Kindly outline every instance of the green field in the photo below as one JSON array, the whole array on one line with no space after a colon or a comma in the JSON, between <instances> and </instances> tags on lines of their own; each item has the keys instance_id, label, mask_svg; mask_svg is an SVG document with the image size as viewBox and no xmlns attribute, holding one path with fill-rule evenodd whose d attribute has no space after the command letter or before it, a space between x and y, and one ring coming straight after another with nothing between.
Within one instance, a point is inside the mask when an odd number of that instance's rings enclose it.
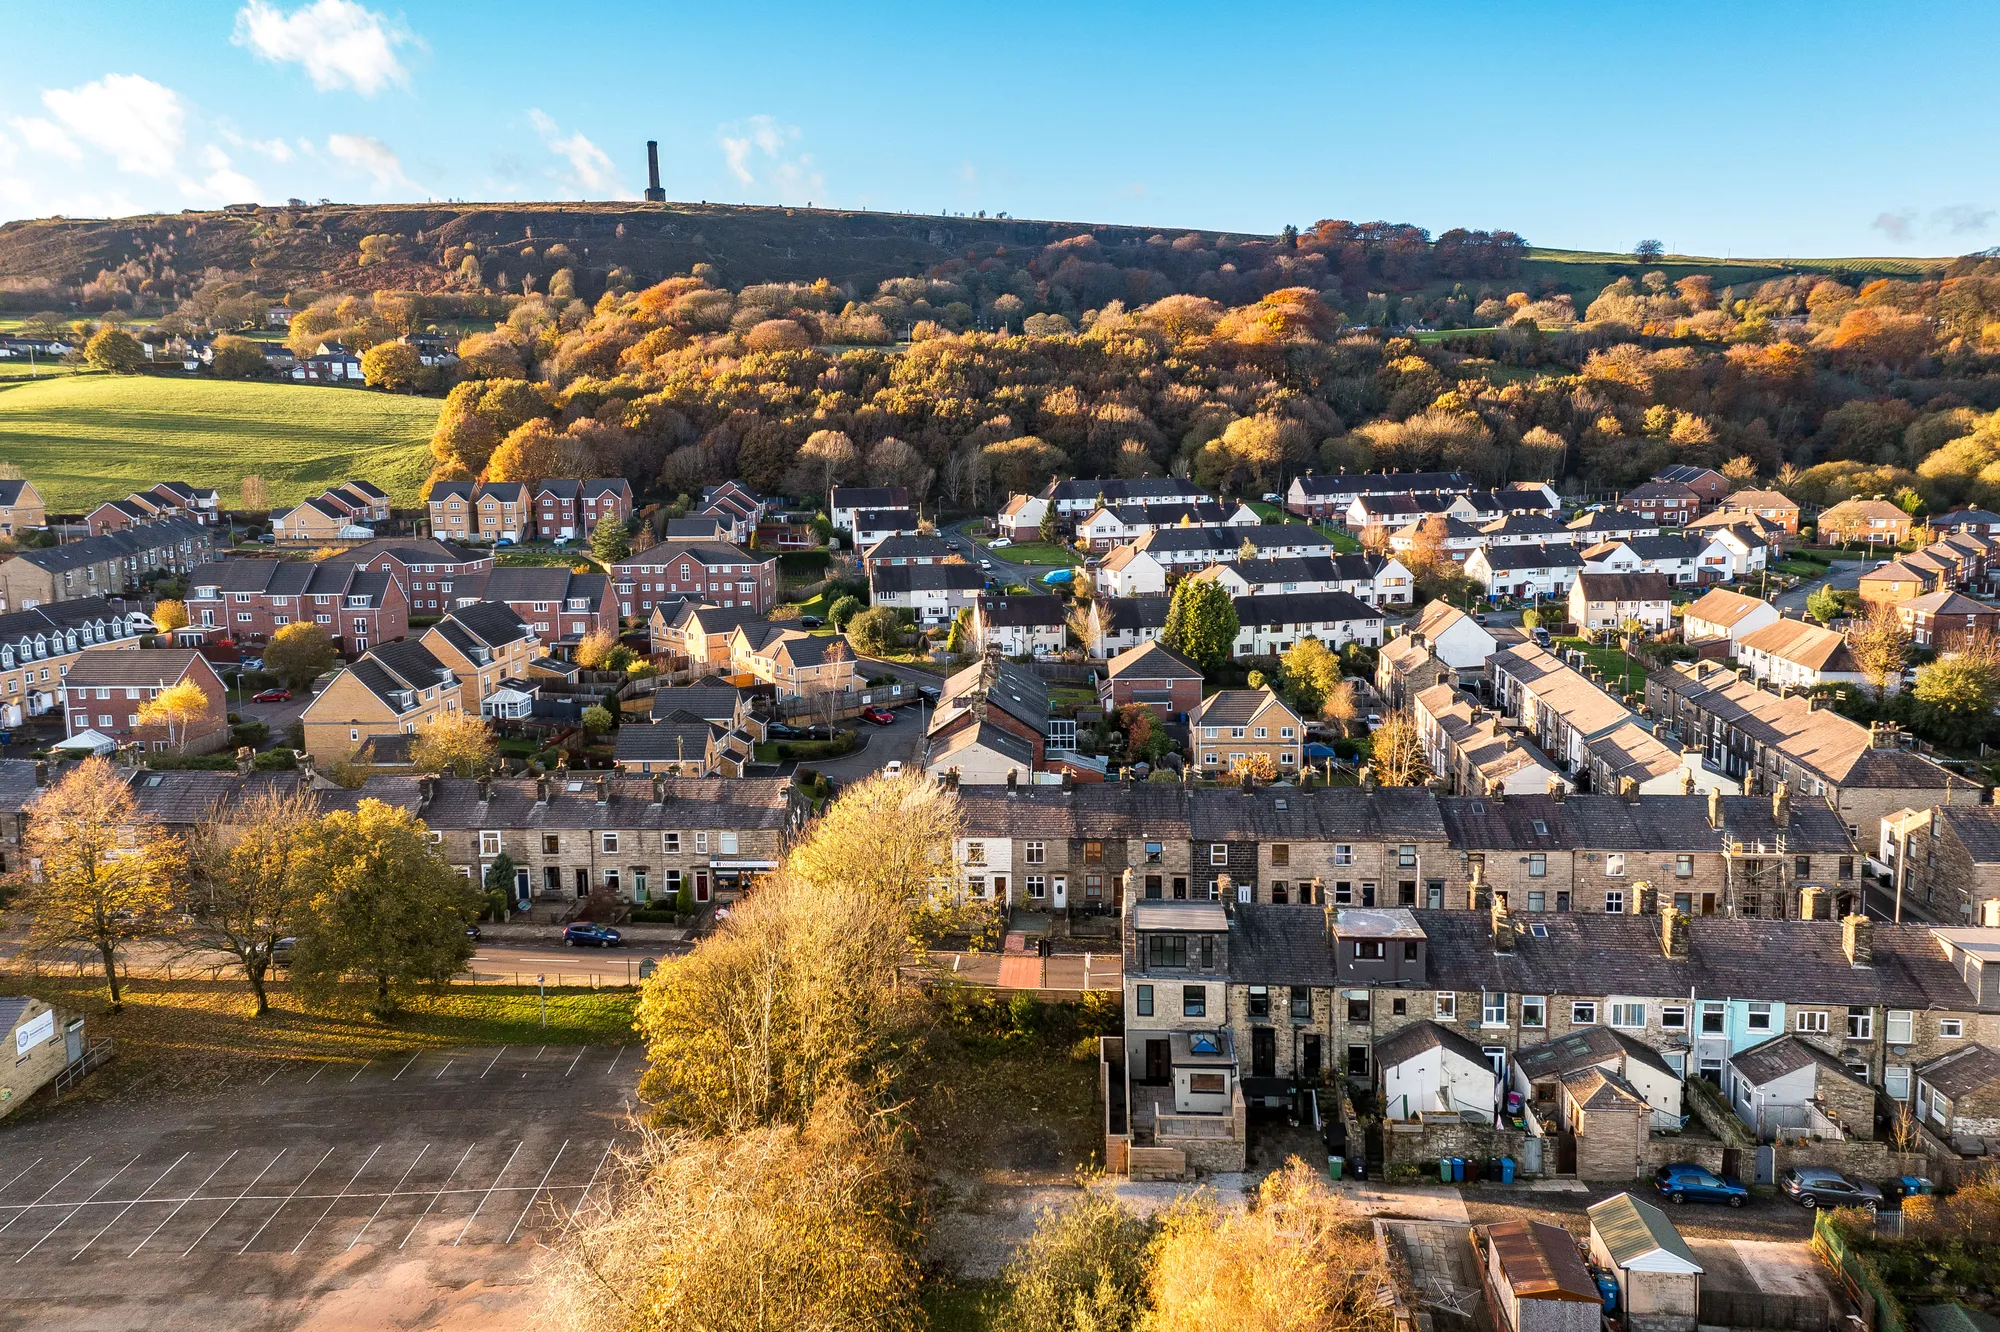
<instances>
[{"instance_id":1,"label":"green field","mask_svg":"<svg viewBox=\"0 0 2000 1332\"><path fill-rule=\"evenodd\" d=\"M219 489L225 506L235 505L244 474L264 476L274 505L301 500L342 479L366 479L385 489L400 506L416 502L430 463L426 442L439 411L439 401L339 388L86 374L52 380L0 383L0 461L18 464L54 512L79 512L142 487L173 478Z\"/></svg>"},{"instance_id":2,"label":"green field","mask_svg":"<svg viewBox=\"0 0 2000 1332\"><path fill-rule=\"evenodd\" d=\"M1082 564L1083 557L1065 545L1035 541L1016 543L1007 547L994 548L982 545L982 549L996 560L1017 564L1039 566L1048 565L1061 566Z\"/></svg>"}]
</instances>

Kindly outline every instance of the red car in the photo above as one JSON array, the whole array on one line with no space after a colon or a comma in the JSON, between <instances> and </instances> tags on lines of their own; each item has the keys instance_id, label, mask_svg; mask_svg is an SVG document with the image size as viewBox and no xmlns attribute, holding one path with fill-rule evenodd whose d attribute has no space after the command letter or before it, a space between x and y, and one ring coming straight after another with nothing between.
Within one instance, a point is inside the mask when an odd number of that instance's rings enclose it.
<instances>
[{"instance_id":1,"label":"red car","mask_svg":"<svg viewBox=\"0 0 2000 1332\"><path fill-rule=\"evenodd\" d=\"M261 703L268 703L289 702L292 698L291 690L281 687L266 690L252 696L252 700Z\"/></svg>"},{"instance_id":2,"label":"red car","mask_svg":"<svg viewBox=\"0 0 2000 1332\"><path fill-rule=\"evenodd\" d=\"M862 709L860 715L862 719L879 726L888 726L893 724L895 719L891 712L878 706L870 706Z\"/></svg>"}]
</instances>

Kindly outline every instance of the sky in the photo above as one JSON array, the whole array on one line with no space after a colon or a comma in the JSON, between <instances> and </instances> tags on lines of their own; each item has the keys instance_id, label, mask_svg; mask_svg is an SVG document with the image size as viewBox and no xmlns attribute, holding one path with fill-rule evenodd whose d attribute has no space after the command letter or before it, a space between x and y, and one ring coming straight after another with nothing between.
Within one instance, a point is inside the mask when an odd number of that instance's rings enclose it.
<instances>
[{"instance_id":1,"label":"sky","mask_svg":"<svg viewBox=\"0 0 2000 1332\"><path fill-rule=\"evenodd\" d=\"M80 0L13 7L0 101L0 218L121 215L243 202L636 199L645 185L645 140L658 139L667 198L1035 218L1266 233L1327 218L1512 229L1539 246L1622 251L1650 236L1677 253L1768 257L1951 256L2000 245L2000 86L1985 66L2000 30L2000 5L1928 3L1536 3L1090 3L806 5L588 1L399 4L368 0Z\"/></svg>"}]
</instances>

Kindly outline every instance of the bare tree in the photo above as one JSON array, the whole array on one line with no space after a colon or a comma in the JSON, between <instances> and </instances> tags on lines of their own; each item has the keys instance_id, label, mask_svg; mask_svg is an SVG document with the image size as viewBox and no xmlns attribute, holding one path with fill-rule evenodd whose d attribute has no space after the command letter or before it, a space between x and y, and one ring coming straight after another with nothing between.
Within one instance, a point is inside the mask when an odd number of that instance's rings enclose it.
<instances>
[{"instance_id":1,"label":"bare tree","mask_svg":"<svg viewBox=\"0 0 2000 1332\"><path fill-rule=\"evenodd\" d=\"M227 824L216 818L199 824L189 846L193 877L188 923L182 929L183 940L201 952L230 954L242 968L261 1017L270 1010L265 981L277 940L295 932L309 886L302 870L312 826L320 811L309 793L267 790L246 801Z\"/></svg>"}]
</instances>

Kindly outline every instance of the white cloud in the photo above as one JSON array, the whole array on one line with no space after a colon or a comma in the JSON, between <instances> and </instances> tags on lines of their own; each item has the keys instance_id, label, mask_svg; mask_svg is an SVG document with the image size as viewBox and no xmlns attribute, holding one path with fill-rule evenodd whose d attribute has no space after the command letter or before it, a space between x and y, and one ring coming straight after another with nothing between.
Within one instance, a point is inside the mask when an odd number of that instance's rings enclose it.
<instances>
[{"instance_id":1,"label":"white cloud","mask_svg":"<svg viewBox=\"0 0 2000 1332\"><path fill-rule=\"evenodd\" d=\"M51 89L42 93L43 104L69 134L111 155L123 171L154 176L168 176L184 139L185 110L176 92L137 75L110 74L73 89Z\"/></svg>"},{"instance_id":2,"label":"white cloud","mask_svg":"<svg viewBox=\"0 0 2000 1332\"><path fill-rule=\"evenodd\" d=\"M279 163L291 162L295 155L293 148L280 137L266 140L250 140L246 143L252 149Z\"/></svg>"},{"instance_id":3,"label":"white cloud","mask_svg":"<svg viewBox=\"0 0 2000 1332\"><path fill-rule=\"evenodd\" d=\"M14 117L10 122L26 146L32 151L43 155L60 157L79 165L83 157L80 148L62 129L46 119Z\"/></svg>"},{"instance_id":4,"label":"white cloud","mask_svg":"<svg viewBox=\"0 0 2000 1332\"><path fill-rule=\"evenodd\" d=\"M571 171L565 182L581 193L621 195L630 198L630 193L619 186L616 170L610 157L580 131L565 137L554 119L538 109L531 109L528 117L548 149L569 163Z\"/></svg>"},{"instance_id":5,"label":"white cloud","mask_svg":"<svg viewBox=\"0 0 2000 1332\"><path fill-rule=\"evenodd\" d=\"M336 162L370 175L377 190L385 191L397 186L413 188L396 153L381 140L362 135L334 134L327 138L326 151Z\"/></svg>"},{"instance_id":6,"label":"white cloud","mask_svg":"<svg viewBox=\"0 0 2000 1332\"><path fill-rule=\"evenodd\" d=\"M1943 207L1933 214L1933 223L1945 228L1953 235L1976 234L1989 230L1996 216L1995 210L1989 208L1983 209L1967 203Z\"/></svg>"},{"instance_id":7,"label":"white cloud","mask_svg":"<svg viewBox=\"0 0 2000 1332\"><path fill-rule=\"evenodd\" d=\"M211 144L204 147L200 155L203 167L208 168L208 174L197 184L190 183L186 188L197 189L227 202L248 202L261 198L261 192L255 183L233 168L231 158L216 145Z\"/></svg>"},{"instance_id":8,"label":"white cloud","mask_svg":"<svg viewBox=\"0 0 2000 1332\"><path fill-rule=\"evenodd\" d=\"M764 186L782 197L823 191L825 181L811 154L786 155L788 151L803 135L798 126L781 124L770 115L758 114L738 123L718 127L718 138L728 170L745 186Z\"/></svg>"},{"instance_id":9,"label":"white cloud","mask_svg":"<svg viewBox=\"0 0 2000 1332\"><path fill-rule=\"evenodd\" d=\"M396 54L396 48L415 40L408 31L351 0L317 0L287 15L266 0L250 0L237 15L232 41L266 60L302 64L318 91L329 91L345 87L370 97L389 85L408 86L408 72Z\"/></svg>"},{"instance_id":10,"label":"white cloud","mask_svg":"<svg viewBox=\"0 0 2000 1332\"><path fill-rule=\"evenodd\" d=\"M1897 213L1883 212L1878 215L1871 224L1871 228L1878 231L1895 242L1904 243L1911 239L1916 216L1915 210L1906 209Z\"/></svg>"}]
</instances>

